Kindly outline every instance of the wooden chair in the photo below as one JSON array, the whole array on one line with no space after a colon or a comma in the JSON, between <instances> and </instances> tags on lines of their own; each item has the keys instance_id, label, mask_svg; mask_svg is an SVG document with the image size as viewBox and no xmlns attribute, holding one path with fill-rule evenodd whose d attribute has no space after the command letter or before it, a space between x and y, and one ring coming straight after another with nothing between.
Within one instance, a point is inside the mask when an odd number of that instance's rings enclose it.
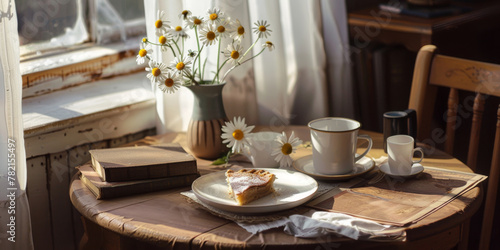
<instances>
[{"instance_id":1,"label":"wooden chair","mask_svg":"<svg viewBox=\"0 0 500 250\"><path fill-rule=\"evenodd\" d=\"M485 103L488 96L500 96L500 65L451 57L438 54L436 46L431 45L421 47L416 60L409 103L409 108L416 110L418 123L417 140L421 141L432 140L431 135L432 129L431 125L438 86L450 89L448 100L446 131L445 151L451 155L453 152L455 125L461 114L457 114L459 107L463 109L464 105L459 105L458 90L470 91L476 93L472 113L472 123L467 161L467 165L475 172L476 168L480 131ZM497 112L486 116L495 117L496 123L496 132L493 149L493 153L488 182L480 241L480 249L489 249L495 205L498 189L500 170L500 104ZM459 248L468 246L468 223L465 223L462 240Z\"/></svg>"}]
</instances>

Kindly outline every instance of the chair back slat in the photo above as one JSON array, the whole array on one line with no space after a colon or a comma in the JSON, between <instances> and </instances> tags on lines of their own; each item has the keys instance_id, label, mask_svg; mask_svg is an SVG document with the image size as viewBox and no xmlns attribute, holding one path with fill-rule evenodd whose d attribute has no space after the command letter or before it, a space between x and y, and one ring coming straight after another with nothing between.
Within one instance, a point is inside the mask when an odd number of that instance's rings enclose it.
<instances>
[{"instance_id":1,"label":"chair back slat","mask_svg":"<svg viewBox=\"0 0 500 250\"><path fill-rule=\"evenodd\" d=\"M500 65L469 60L440 55L435 55L434 59L432 63L432 68L429 80L430 84L473 92L491 95L500 96Z\"/></svg>"},{"instance_id":2,"label":"chair back slat","mask_svg":"<svg viewBox=\"0 0 500 250\"><path fill-rule=\"evenodd\" d=\"M484 110L485 98L483 94L477 93L474 100L473 111L472 123L470 135L469 147L468 152L467 164L475 173L476 171L477 159L477 155L479 146L479 142L482 120Z\"/></svg>"},{"instance_id":3,"label":"chair back slat","mask_svg":"<svg viewBox=\"0 0 500 250\"><path fill-rule=\"evenodd\" d=\"M455 134L455 129L457 121L457 114L459 98L458 95L458 90L454 88L451 88L449 93L448 102L447 118L446 123L447 123L446 130L446 139L444 148L446 153L453 155L454 142Z\"/></svg>"},{"instance_id":4,"label":"chair back slat","mask_svg":"<svg viewBox=\"0 0 500 250\"><path fill-rule=\"evenodd\" d=\"M489 246L491 238L491 234L493 223L493 219L495 212L495 208L496 200L498 193L500 174L500 104L497 111L497 119L493 153L493 157L490 170L488 181L487 196L486 194L485 207L483 218L479 249L484 250L489 249Z\"/></svg>"}]
</instances>

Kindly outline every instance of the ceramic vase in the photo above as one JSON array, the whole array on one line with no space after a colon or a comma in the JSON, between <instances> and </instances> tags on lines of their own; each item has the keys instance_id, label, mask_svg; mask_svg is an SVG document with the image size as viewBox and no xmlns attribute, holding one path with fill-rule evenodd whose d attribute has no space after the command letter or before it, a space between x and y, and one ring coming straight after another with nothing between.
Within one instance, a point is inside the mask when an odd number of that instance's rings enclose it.
<instances>
[{"instance_id":1,"label":"ceramic vase","mask_svg":"<svg viewBox=\"0 0 500 250\"><path fill-rule=\"evenodd\" d=\"M225 113L222 96L222 90L226 83L216 84L206 84L187 86L188 89L193 93L194 99L193 112L187 131L187 143L190 150L197 157L207 159L216 159L228 152L229 148L224 144L223 145L221 136L222 132L222 127L228 119Z\"/></svg>"}]
</instances>

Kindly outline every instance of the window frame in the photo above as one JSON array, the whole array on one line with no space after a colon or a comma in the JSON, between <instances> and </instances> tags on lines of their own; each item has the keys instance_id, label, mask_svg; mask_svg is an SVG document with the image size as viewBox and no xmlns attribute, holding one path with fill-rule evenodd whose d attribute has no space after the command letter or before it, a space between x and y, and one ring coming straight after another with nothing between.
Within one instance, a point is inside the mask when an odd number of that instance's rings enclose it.
<instances>
[{"instance_id":1,"label":"window frame","mask_svg":"<svg viewBox=\"0 0 500 250\"><path fill-rule=\"evenodd\" d=\"M145 65L137 65L135 58L139 49L140 41L146 34L136 35L142 25L145 33L145 21L137 21L137 19L125 22L125 30L130 30L131 36L127 33L126 41L122 41L106 44L98 44L96 35L97 17L96 2L93 0L81 0L86 10L87 28L89 41L83 43L61 48L46 50L39 54L28 54L20 56L20 61L23 89L23 98L28 98L66 89L83 84L89 83L112 77L129 74L136 73L144 69ZM120 33L116 29L115 33Z\"/></svg>"}]
</instances>

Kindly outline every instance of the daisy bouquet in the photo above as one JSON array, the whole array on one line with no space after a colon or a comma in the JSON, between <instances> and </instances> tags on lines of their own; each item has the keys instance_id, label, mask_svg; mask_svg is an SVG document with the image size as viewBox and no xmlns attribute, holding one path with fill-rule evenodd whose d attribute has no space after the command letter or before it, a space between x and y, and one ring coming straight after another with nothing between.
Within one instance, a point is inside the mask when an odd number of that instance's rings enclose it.
<instances>
[{"instance_id":1,"label":"daisy bouquet","mask_svg":"<svg viewBox=\"0 0 500 250\"><path fill-rule=\"evenodd\" d=\"M274 47L273 42L267 41L262 44L262 49L255 55L247 57L248 54L261 39L267 39L271 31L267 21L261 20L254 23L253 32L258 35L254 43L244 51L241 41L248 32L238 19L233 19L215 7L208 10L205 16L194 16L188 9L179 14L182 25L170 25L168 20L164 18L165 13L161 10L157 14L157 19L154 24L157 41L151 41L146 38L142 39L136 61L139 65L148 62L147 77L164 92L173 93L181 86L223 83L227 75L237 67L251 60L261 54L267 48L271 51ZM202 52L212 46L217 46L216 69L213 76L206 76L205 67L208 58L202 58ZM175 59L169 65L153 60L152 55L154 49L158 49L162 53L172 53ZM196 47L187 49L186 41L192 37L196 40ZM221 75L224 65L227 70ZM221 44L227 44L224 49Z\"/></svg>"}]
</instances>

